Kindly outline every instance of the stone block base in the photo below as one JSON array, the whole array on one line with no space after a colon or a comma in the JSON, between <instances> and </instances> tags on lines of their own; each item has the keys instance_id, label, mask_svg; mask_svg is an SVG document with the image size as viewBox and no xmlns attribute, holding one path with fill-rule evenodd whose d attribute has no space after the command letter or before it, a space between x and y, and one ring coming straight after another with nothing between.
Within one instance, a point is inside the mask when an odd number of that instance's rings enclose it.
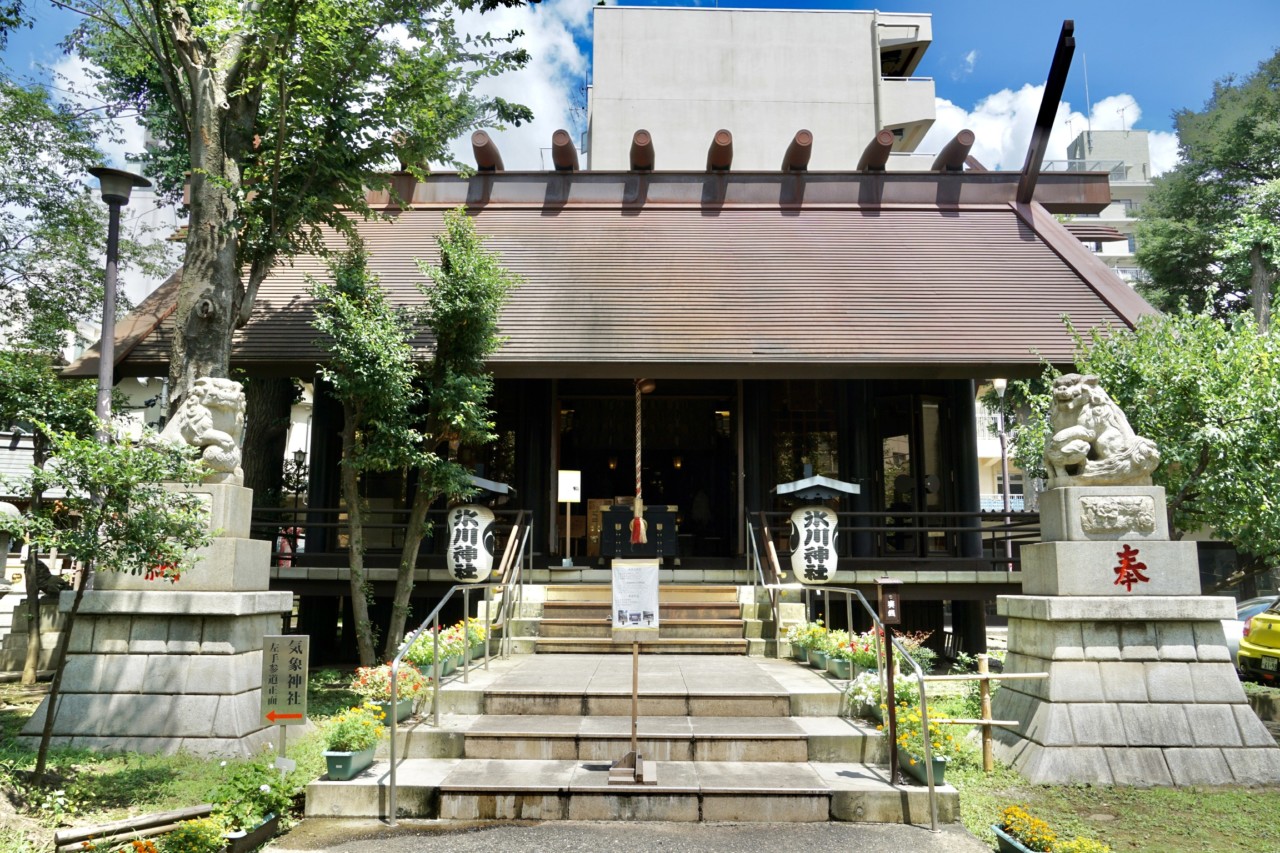
<instances>
[{"instance_id":1,"label":"stone block base","mask_svg":"<svg viewBox=\"0 0 1280 853\"><path fill-rule=\"evenodd\" d=\"M86 591L71 637L53 730L54 743L98 749L166 753L182 750L201 755L251 756L269 740L269 730L261 725L260 693L263 635L281 633L281 615L292 607L291 593L224 593L159 590L146 592ZM39 737L49 705L47 698L21 732L28 744ZM73 593L65 593L62 610L69 610Z\"/></svg>"},{"instance_id":2,"label":"stone block base","mask_svg":"<svg viewBox=\"0 0 1280 853\"><path fill-rule=\"evenodd\" d=\"M1048 679L1005 680L993 700L993 718L1022 721L1017 730L996 729L996 754L1034 783L1080 783L1150 786L1280 784L1280 747L1248 704L1231 662L1220 621L1228 610L1220 599L1194 596L1129 599L1024 595L998 598L998 611L1010 617L1005 673L1048 673Z\"/></svg>"}]
</instances>

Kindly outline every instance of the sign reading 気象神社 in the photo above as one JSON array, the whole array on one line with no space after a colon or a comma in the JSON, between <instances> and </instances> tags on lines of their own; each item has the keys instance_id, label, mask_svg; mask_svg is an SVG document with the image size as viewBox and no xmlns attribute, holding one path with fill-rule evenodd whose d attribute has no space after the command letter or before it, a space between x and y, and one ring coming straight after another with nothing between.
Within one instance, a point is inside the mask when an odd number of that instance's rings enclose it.
<instances>
[{"instance_id":1,"label":"sign reading \u6c17\u8c61\u795e\u793e","mask_svg":"<svg viewBox=\"0 0 1280 853\"><path fill-rule=\"evenodd\" d=\"M309 651L309 636L305 635L264 635L261 699L262 725L296 725L306 722Z\"/></svg>"},{"instance_id":2,"label":"sign reading \u6c17\u8c61\u795e\u793e","mask_svg":"<svg viewBox=\"0 0 1280 853\"><path fill-rule=\"evenodd\" d=\"M617 560L612 561L612 586L613 640L621 642L636 642L657 637L659 628L659 561L651 559Z\"/></svg>"}]
</instances>

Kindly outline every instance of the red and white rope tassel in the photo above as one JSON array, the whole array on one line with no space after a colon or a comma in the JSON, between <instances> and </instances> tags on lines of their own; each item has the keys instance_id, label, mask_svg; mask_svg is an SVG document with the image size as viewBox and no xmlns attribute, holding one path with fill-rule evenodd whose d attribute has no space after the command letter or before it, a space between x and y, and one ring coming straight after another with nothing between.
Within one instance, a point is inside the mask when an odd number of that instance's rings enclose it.
<instances>
[{"instance_id":1,"label":"red and white rope tassel","mask_svg":"<svg viewBox=\"0 0 1280 853\"><path fill-rule=\"evenodd\" d=\"M643 380L635 380L635 498L631 528L631 545L647 543L647 525L643 517L642 482L642 427L641 414L643 393L641 387Z\"/></svg>"}]
</instances>

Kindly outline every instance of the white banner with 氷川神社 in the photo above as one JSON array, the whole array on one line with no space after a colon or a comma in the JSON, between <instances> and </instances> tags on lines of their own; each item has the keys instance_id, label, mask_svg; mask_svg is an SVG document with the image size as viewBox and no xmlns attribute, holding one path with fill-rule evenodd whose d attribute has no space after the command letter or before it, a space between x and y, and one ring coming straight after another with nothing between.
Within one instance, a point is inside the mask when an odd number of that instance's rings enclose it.
<instances>
[{"instance_id":1,"label":"white banner with \u6c37\u5ddd\u795e\u793e","mask_svg":"<svg viewBox=\"0 0 1280 853\"><path fill-rule=\"evenodd\" d=\"M621 642L634 642L657 637L659 628L659 561L655 559L614 559L612 563L612 628L613 640Z\"/></svg>"}]
</instances>

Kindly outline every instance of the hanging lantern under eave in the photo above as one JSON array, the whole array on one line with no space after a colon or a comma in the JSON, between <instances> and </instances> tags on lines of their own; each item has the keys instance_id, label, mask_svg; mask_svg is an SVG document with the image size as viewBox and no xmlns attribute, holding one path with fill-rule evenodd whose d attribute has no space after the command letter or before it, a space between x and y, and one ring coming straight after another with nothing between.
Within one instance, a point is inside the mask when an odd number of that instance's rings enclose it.
<instances>
[{"instance_id":1,"label":"hanging lantern under eave","mask_svg":"<svg viewBox=\"0 0 1280 853\"><path fill-rule=\"evenodd\" d=\"M493 572L495 548L495 515L488 507L466 504L457 506L450 510L447 517L448 544L446 559L447 567L452 576L461 583L476 583L486 581Z\"/></svg>"},{"instance_id":2,"label":"hanging lantern under eave","mask_svg":"<svg viewBox=\"0 0 1280 853\"><path fill-rule=\"evenodd\" d=\"M797 580L804 585L819 585L828 583L834 578L837 568L837 513L824 505L809 505L794 510L791 515L791 568Z\"/></svg>"}]
</instances>

